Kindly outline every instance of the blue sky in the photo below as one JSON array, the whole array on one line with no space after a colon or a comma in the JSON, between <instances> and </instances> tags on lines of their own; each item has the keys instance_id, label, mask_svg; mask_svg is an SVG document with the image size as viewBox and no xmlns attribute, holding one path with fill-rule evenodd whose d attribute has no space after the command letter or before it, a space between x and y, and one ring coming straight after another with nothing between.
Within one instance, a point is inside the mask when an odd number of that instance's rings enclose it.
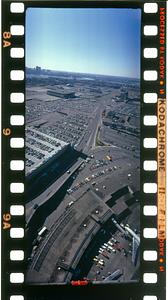
<instances>
[{"instance_id":1,"label":"blue sky","mask_svg":"<svg viewBox=\"0 0 168 300\"><path fill-rule=\"evenodd\" d=\"M26 14L26 66L31 67L40 66L45 69L68 71L86 73L111 75L118 76L133 77L140 78L140 33L141 13L140 9L113 9L109 8L103 9L91 9L41 8L28 8Z\"/></svg>"}]
</instances>

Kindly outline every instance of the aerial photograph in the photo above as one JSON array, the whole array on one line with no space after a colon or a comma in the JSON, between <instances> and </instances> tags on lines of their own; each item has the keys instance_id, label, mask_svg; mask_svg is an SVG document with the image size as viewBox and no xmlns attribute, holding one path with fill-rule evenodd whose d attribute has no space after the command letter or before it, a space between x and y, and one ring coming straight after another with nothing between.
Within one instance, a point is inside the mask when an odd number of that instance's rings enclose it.
<instances>
[{"instance_id":1,"label":"aerial photograph","mask_svg":"<svg viewBox=\"0 0 168 300\"><path fill-rule=\"evenodd\" d=\"M26 197L25 201L26 219L26 284L51 284L62 285L67 284L76 285L81 283L107 284L135 282L139 281L140 257L140 103L140 47L141 13L140 9L94 8L28 8L26 12L26 25L25 29L26 43L26 97L25 101L26 113Z\"/></svg>"}]
</instances>

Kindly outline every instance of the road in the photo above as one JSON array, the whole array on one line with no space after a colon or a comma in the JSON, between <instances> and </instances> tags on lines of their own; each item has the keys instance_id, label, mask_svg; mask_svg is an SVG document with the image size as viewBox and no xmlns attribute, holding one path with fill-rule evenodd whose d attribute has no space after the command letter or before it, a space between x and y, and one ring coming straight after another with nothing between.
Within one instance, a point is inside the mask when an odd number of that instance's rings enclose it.
<instances>
[{"instance_id":1,"label":"road","mask_svg":"<svg viewBox=\"0 0 168 300\"><path fill-rule=\"evenodd\" d=\"M104 104L101 103L97 108L94 113L91 121L88 126L87 130L83 137L79 143L76 148L78 151L82 151L84 153L88 154L89 152L95 144L95 141L97 133L98 128L101 123L102 115L102 113L104 109Z\"/></svg>"},{"instance_id":2,"label":"road","mask_svg":"<svg viewBox=\"0 0 168 300\"><path fill-rule=\"evenodd\" d=\"M80 166L82 164L83 160L82 158L79 158L77 162L70 168L68 173L65 173L59 178L51 185L41 194L37 197L28 203L26 205L26 216L27 224L29 223L34 214L36 210L34 208L35 205L39 205L37 209L49 200L53 195L57 193L57 192L70 177Z\"/></svg>"}]
</instances>

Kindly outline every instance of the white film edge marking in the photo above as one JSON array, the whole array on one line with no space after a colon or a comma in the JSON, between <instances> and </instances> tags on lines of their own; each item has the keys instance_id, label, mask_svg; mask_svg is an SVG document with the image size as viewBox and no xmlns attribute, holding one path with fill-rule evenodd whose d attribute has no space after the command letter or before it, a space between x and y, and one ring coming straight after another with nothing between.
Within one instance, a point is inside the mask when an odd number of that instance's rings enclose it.
<instances>
[{"instance_id":1,"label":"white film edge marking","mask_svg":"<svg viewBox=\"0 0 168 300\"><path fill-rule=\"evenodd\" d=\"M157 191L157 184L155 183L144 183L143 188L144 193L156 193Z\"/></svg>"},{"instance_id":2,"label":"white film edge marking","mask_svg":"<svg viewBox=\"0 0 168 300\"><path fill-rule=\"evenodd\" d=\"M144 35L149 36L156 36L158 33L158 27L155 25L145 25L144 28Z\"/></svg>"},{"instance_id":3,"label":"white film edge marking","mask_svg":"<svg viewBox=\"0 0 168 300\"><path fill-rule=\"evenodd\" d=\"M144 138L143 144L144 146L144 148L156 148L157 146L157 139L155 138Z\"/></svg>"},{"instance_id":4,"label":"white film edge marking","mask_svg":"<svg viewBox=\"0 0 168 300\"><path fill-rule=\"evenodd\" d=\"M24 236L24 229L22 228L16 228L14 227L10 229L10 237L13 238L23 238Z\"/></svg>"},{"instance_id":5,"label":"white film edge marking","mask_svg":"<svg viewBox=\"0 0 168 300\"><path fill-rule=\"evenodd\" d=\"M22 261L24 258L24 251L22 250L11 250L10 253L10 260L15 261Z\"/></svg>"},{"instance_id":6,"label":"white film edge marking","mask_svg":"<svg viewBox=\"0 0 168 300\"><path fill-rule=\"evenodd\" d=\"M24 3L18 2L14 2L16 3L12 2L10 5L10 11L13 13L23 13L24 11Z\"/></svg>"},{"instance_id":7,"label":"white film edge marking","mask_svg":"<svg viewBox=\"0 0 168 300\"><path fill-rule=\"evenodd\" d=\"M10 192L13 193L23 193L24 191L24 184L22 183L16 182L18 183L11 183L10 186Z\"/></svg>"},{"instance_id":8,"label":"white film edge marking","mask_svg":"<svg viewBox=\"0 0 168 300\"><path fill-rule=\"evenodd\" d=\"M24 297L21 295L12 295L11 297L10 295L10 300L24 300Z\"/></svg>"},{"instance_id":9,"label":"white film edge marking","mask_svg":"<svg viewBox=\"0 0 168 300\"><path fill-rule=\"evenodd\" d=\"M22 35L24 35L24 26L22 25L11 25L10 27L10 31L13 36Z\"/></svg>"},{"instance_id":10,"label":"white film edge marking","mask_svg":"<svg viewBox=\"0 0 168 300\"><path fill-rule=\"evenodd\" d=\"M11 160L10 163L10 169L13 170L19 171L24 170L24 161L22 160Z\"/></svg>"},{"instance_id":11,"label":"white film edge marking","mask_svg":"<svg viewBox=\"0 0 168 300\"><path fill-rule=\"evenodd\" d=\"M158 54L158 52L157 48L145 48L144 51L144 57L147 58L157 58Z\"/></svg>"},{"instance_id":12,"label":"white film edge marking","mask_svg":"<svg viewBox=\"0 0 168 300\"><path fill-rule=\"evenodd\" d=\"M12 115L10 118L10 124L15 126L19 126L24 125L24 116L22 115Z\"/></svg>"},{"instance_id":13,"label":"white film edge marking","mask_svg":"<svg viewBox=\"0 0 168 300\"><path fill-rule=\"evenodd\" d=\"M10 96L10 102L13 103L23 103L24 101L24 94L22 93L11 93Z\"/></svg>"},{"instance_id":14,"label":"white film edge marking","mask_svg":"<svg viewBox=\"0 0 168 300\"><path fill-rule=\"evenodd\" d=\"M157 170L157 161L153 160L146 160L145 162L144 160L143 166L144 170L149 171L153 171Z\"/></svg>"},{"instance_id":15,"label":"white film edge marking","mask_svg":"<svg viewBox=\"0 0 168 300\"><path fill-rule=\"evenodd\" d=\"M143 252L143 256L144 260L149 261L156 261L157 259L157 251L153 250L146 250Z\"/></svg>"},{"instance_id":16,"label":"white film edge marking","mask_svg":"<svg viewBox=\"0 0 168 300\"><path fill-rule=\"evenodd\" d=\"M19 295L17 296L11 296L11 300L22 300L23 298L23 296ZM153 300L157 298L154 296L155 297L152 296L153 299L151 299L151 298L149 295L150 299ZM148 300L146 299L148 298L145 299L145 297L147 297L149 296L146 296L145 295L144 300ZM17 273L12 273L16 275ZM20 274L21 274L22 273L20 273ZM11 275L12 275L12 274L11 273ZM15 280L15 282L16 282L16 281ZM17 297L17 298L16 299L16 297ZM18 274L19 274L19 273L18 273Z\"/></svg>"},{"instance_id":17,"label":"white film edge marking","mask_svg":"<svg viewBox=\"0 0 168 300\"><path fill-rule=\"evenodd\" d=\"M144 11L147 13L156 13L158 9L158 5L154 3L145 3L144 6ZM157 48L153 49L147 48L145 49L144 50L144 57L149 58L156 58L158 54ZM156 103L157 101L157 94L150 93L146 93L144 96L144 102L149 103ZM145 26L144 29L144 34L147 35L157 35L158 30L156 26ZM157 282L157 274L146 274L148 273L144 274L144 282L149 283ZM144 71L144 79L147 80L157 80L157 72L146 71L145 73ZM144 164L144 169L150 170L154 168L155 169L157 168L157 165L154 167L152 162L152 166L150 162L145 161ZM147 118L144 117L144 124L147 125L151 125L151 121L153 124L157 124L157 119L152 121ZM148 259L149 258L148 253L152 258L152 251L145 251L144 254L144 259ZM153 139L148 139L144 139L144 147L147 146L148 148L147 144L151 144L151 140L153 141ZM152 300L157 299L155 296L151 298L150 296L144 296L144 300ZM144 236L148 237L148 232L149 230L151 234L151 228L149 229L145 228L147 229L144 229ZM148 189L149 185L146 185L148 192ZM157 139L155 143L157 147ZM156 231L153 235L157 235ZM144 186L144 192L145 190L145 184ZM144 208L144 214L145 212L145 206ZM157 257L157 252L155 252L155 253ZM154 145L152 145L153 149Z\"/></svg>"},{"instance_id":18,"label":"white film edge marking","mask_svg":"<svg viewBox=\"0 0 168 300\"><path fill-rule=\"evenodd\" d=\"M145 295L143 298L143 300L157 300L157 297L152 295Z\"/></svg>"},{"instance_id":19,"label":"white film edge marking","mask_svg":"<svg viewBox=\"0 0 168 300\"><path fill-rule=\"evenodd\" d=\"M13 283L23 283L24 281L24 274L22 273L11 273L10 276L10 282Z\"/></svg>"},{"instance_id":20,"label":"white film edge marking","mask_svg":"<svg viewBox=\"0 0 168 300\"><path fill-rule=\"evenodd\" d=\"M144 80L147 81L156 81L158 78L158 72L154 70L148 70L144 71Z\"/></svg>"},{"instance_id":21,"label":"white film edge marking","mask_svg":"<svg viewBox=\"0 0 168 300\"><path fill-rule=\"evenodd\" d=\"M145 3L144 6L144 12L147 13L157 13L158 11L158 4L156 3Z\"/></svg>"},{"instance_id":22,"label":"white film edge marking","mask_svg":"<svg viewBox=\"0 0 168 300\"><path fill-rule=\"evenodd\" d=\"M157 103L157 96L158 98L157 93L145 93L144 96L144 102L147 103Z\"/></svg>"},{"instance_id":23,"label":"white film edge marking","mask_svg":"<svg viewBox=\"0 0 168 300\"><path fill-rule=\"evenodd\" d=\"M14 81L19 80L20 81L24 80L24 71L20 70L12 70L10 73L10 79Z\"/></svg>"},{"instance_id":24,"label":"white film edge marking","mask_svg":"<svg viewBox=\"0 0 168 300\"><path fill-rule=\"evenodd\" d=\"M146 126L156 126L157 124L157 116L153 115L148 115L144 116L144 120L143 118L144 124Z\"/></svg>"},{"instance_id":25,"label":"white film edge marking","mask_svg":"<svg viewBox=\"0 0 168 300\"><path fill-rule=\"evenodd\" d=\"M23 148L24 146L24 139L22 138L11 138L10 141L10 147L13 148Z\"/></svg>"},{"instance_id":26,"label":"white film edge marking","mask_svg":"<svg viewBox=\"0 0 168 300\"><path fill-rule=\"evenodd\" d=\"M24 206L22 205L11 205L10 208L10 214L14 216L15 216L19 215L17 216L22 215L24 214Z\"/></svg>"},{"instance_id":27,"label":"white film edge marking","mask_svg":"<svg viewBox=\"0 0 168 300\"><path fill-rule=\"evenodd\" d=\"M24 56L24 49L22 48L11 48L10 51L10 56L13 58L23 58Z\"/></svg>"},{"instance_id":28,"label":"white film edge marking","mask_svg":"<svg viewBox=\"0 0 168 300\"><path fill-rule=\"evenodd\" d=\"M24 282L24 274L22 273L11 273L10 276L10 282L13 283L20 283ZM20 138L14 138L10 139L10 146L13 148L20 148L24 147L24 139ZM13 103L20 103L24 102L24 94L22 93L12 93L10 97L10 101ZM24 236L24 230L21 228L11 228L10 232L10 236L14 238L20 238ZM12 25L10 29L12 35L23 35L24 33L24 27L21 25ZM22 3L11 3L10 8L11 12L16 13L25 11L24 10L24 4ZM18 58L24 57L24 49L20 48L12 48L11 51L11 57ZM10 78L13 80L23 80L24 78L24 72L22 71L12 71L10 74ZM10 300L22 300L25 298L21 295L10 296ZM11 251L11 259L14 259L14 253L18 255L18 251ZM19 251L20 256L19 260L24 258L24 253L23 251ZM11 206L11 212L13 213L17 206L16 205L14 210L14 205L13 208ZM12 125L14 121L11 118L11 120ZM23 123L23 119L22 118L21 123ZM24 208L23 210L22 214L23 212L24 214ZM18 208L17 207L17 212L18 212ZM16 169L16 167L13 168Z\"/></svg>"},{"instance_id":29,"label":"white film edge marking","mask_svg":"<svg viewBox=\"0 0 168 300\"><path fill-rule=\"evenodd\" d=\"M146 216L156 216L157 214L157 206L153 205L145 205L143 208L143 214Z\"/></svg>"},{"instance_id":30,"label":"white film edge marking","mask_svg":"<svg viewBox=\"0 0 168 300\"><path fill-rule=\"evenodd\" d=\"M157 229L155 228L144 228L143 233L144 238L156 238L157 236Z\"/></svg>"},{"instance_id":31,"label":"white film edge marking","mask_svg":"<svg viewBox=\"0 0 168 300\"><path fill-rule=\"evenodd\" d=\"M143 275L143 279L144 283L156 283L157 281L157 273L144 273Z\"/></svg>"}]
</instances>

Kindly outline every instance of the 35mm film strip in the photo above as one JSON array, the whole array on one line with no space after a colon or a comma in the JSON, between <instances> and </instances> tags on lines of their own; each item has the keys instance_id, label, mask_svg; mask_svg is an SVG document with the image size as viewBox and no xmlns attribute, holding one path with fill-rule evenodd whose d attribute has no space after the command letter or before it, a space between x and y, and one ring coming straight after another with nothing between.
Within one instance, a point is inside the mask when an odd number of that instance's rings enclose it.
<instances>
[{"instance_id":1,"label":"35mm film strip","mask_svg":"<svg viewBox=\"0 0 168 300\"><path fill-rule=\"evenodd\" d=\"M2 298L12 300L35 299L83 299L108 297L112 299L160 300L165 299L166 201L166 1L8 1L3 0L2 6L2 200ZM34 60L34 45L50 48L52 52L56 50L53 40L57 40L57 46L64 54L64 43L69 34L75 45L77 35L85 37L91 54L91 37L96 45L101 37L101 30L105 45L112 41L111 57L105 50L108 59L115 65L115 54L112 48L116 48L120 52L123 40L125 40L125 49L120 56L128 58L129 63L139 56L140 67L139 80L137 74L123 76L116 72L120 65L119 58L114 74L96 69L78 69L80 50L76 56L77 66L69 68L38 66L38 53L35 58L37 62L34 66L27 64ZM140 50L136 49L134 58L133 51L137 39L133 27L139 29ZM121 27L121 30L107 33L107 28ZM125 38L122 30L132 21ZM70 39L66 44L68 53L72 50ZM55 25L60 18L60 37ZM42 57L49 61L49 51ZM56 155L60 146L63 156ZM72 26L72 19L76 22L73 28L63 26ZM66 187L66 198L61 198ZM106 22L108 26L103 33L103 27ZM50 117L57 121L51 125ZM57 208L53 200L60 202ZM67 236L76 228L74 235ZM104 57L103 69L107 65ZM83 58L88 51L84 48ZM52 24L46 33L50 20ZM86 33L83 27L90 28ZM101 50L96 49L94 56ZM40 44L43 36L44 44ZM65 232L64 237L59 236Z\"/></svg>"}]
</instances>

